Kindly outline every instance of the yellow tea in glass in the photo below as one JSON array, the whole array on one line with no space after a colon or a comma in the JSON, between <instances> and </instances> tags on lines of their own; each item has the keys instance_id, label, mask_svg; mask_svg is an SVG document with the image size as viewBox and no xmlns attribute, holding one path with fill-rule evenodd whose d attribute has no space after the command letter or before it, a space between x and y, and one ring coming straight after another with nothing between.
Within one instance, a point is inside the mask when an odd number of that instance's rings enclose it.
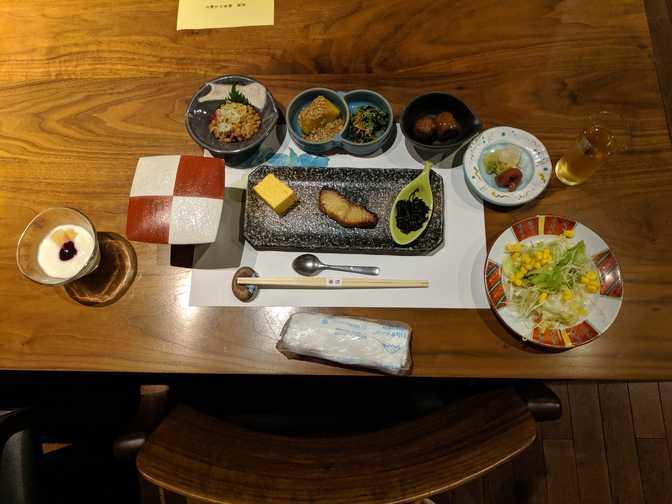
<instances>
[{"instance_id":1,"label":"yellow tea in glass","mask_svg":"<svg viewBox=\"0 0 672 504\"><path fill-rule=\"evenodd\" d=\"M559 180L568 185L577 185L582 183L594 174L607 158L616 152L627 149L629 142L629 132L626 122L617 114L606 112L600 112L589 117L588 123L574 144L555 165L555 173Z\"/></svg>"}]
</instances>

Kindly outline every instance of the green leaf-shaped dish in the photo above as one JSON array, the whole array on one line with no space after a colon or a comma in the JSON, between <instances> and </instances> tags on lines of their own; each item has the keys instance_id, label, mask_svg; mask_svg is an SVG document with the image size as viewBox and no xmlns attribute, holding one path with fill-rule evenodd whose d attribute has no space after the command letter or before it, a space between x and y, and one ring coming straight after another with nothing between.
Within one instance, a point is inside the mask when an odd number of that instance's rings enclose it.
<instances>
[{"instance_id":1,"label":"green leaf-shaped dish","mask_svg":"<svg viewBox=\"0 0 672 504\"><path fill-rule=\"evenodd\" d=\"M411 243L421 236L427 227L432 217L433 209L433 197L429 178L432 165L431 161L426 161L423 169L419 176L414 179L403 188L399 193L392 206L390 214L389 223L390 232L393 239L398 245L406 245ZM417 230L405 233L400 230L397 225L397 203L401 200L406 200L417 190L415 196L423 201L429 207L429 215L422 227Z\"/></svg>"}]
</instances>

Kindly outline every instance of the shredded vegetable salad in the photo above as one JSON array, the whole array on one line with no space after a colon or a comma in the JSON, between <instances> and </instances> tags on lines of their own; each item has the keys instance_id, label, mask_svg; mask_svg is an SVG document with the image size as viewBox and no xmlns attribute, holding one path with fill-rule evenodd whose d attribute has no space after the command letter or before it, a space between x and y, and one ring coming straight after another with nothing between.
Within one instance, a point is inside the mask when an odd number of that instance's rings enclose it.
<instances>
[{"instance_id":1,"label":"shredded vegetable salad","mask_svg":"<svg viewBox=\"0 0 672 504\"><path fill-rule=\"evenodd\" d=\"M521 243L511 243L506 245L506 256L502 268L505 279L505 291L511 305L521 318L544 330L550 328L572 325L588 314L587 306L592 296L600 291L599 279L591 260L586 253L584 241L572 243L573 231L568 229L561 238L549 242Z\"/></svg>"}]
</instances>

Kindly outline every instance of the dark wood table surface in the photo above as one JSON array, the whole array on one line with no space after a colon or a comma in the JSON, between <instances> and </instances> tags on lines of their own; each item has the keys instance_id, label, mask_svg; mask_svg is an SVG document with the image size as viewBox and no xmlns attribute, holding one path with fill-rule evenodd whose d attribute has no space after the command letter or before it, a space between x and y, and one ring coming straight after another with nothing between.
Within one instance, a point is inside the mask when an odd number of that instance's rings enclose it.
<instances>
[{"instance_id":1,"label":"dark wood table surface","mask_svg":"<svg viewBox=\"0 0 672 504\"><path fill-rule=\"evenodd\" d=\"M15 263L15 246L23 227L38 211L50 206L75 206L90 216L100 230L124 233L129 188L138 156L176 153L197 154L199 150L186 133L183 120L186 103L202 82L223 74L243 72L267 84L283 108L300 90L318 85L339 89L372 88L387 96L397 114L414 95L435 89L457 94L476 110L486 126L509 125L529 130L545 143L554 162L571 143L589 111L617 110L633 122L633 146L629 153L615 157L586 184L570 189L554 179L540 199L514 210L485 209L488 243L517 218L547 211L573 216L599 233L610 245L622 265L626 294L619 318L607 333L591 344L561 353L541 352L513 338L489 310L341 309L330 312L404 321L413 326L414 375L445 376L619 379L672 379L672 153L663 97L670 106L670 15L665 0L580 2L576 1L296 1L276 0L275 26L176 32L176 0L86 0L5 0L0 3L0 368L10 370L75 370L159 372L343 374L348 370L287 359L274 349L281 328L295 308L202 308L188 306L189 270L170 266L168 247L137 243L139 275L124 299L109 307L87 308L74 303L61 290L39 286L20 276Z\"/></svg>"}]
</instances>

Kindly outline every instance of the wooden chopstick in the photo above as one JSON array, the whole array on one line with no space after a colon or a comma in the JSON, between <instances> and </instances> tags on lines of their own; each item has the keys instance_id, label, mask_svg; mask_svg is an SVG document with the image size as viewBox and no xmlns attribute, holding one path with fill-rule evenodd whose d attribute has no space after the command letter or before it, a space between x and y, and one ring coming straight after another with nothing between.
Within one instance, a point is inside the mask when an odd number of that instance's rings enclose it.
<instances>
[{"instance_id":1,"label":"wooden chopstick","mask_svg":"<svg viewBox=\"0 0 672 504\"><path fill-rule=\"evenodd\" d=\"M237 279L238 285L249 285L283 287L337 288L425 288L429 286L429 281L425 280L383 279L351 278L331 278L321 277L313 278L291 277L245 277Z\"/></svg>"}]
</instances>

